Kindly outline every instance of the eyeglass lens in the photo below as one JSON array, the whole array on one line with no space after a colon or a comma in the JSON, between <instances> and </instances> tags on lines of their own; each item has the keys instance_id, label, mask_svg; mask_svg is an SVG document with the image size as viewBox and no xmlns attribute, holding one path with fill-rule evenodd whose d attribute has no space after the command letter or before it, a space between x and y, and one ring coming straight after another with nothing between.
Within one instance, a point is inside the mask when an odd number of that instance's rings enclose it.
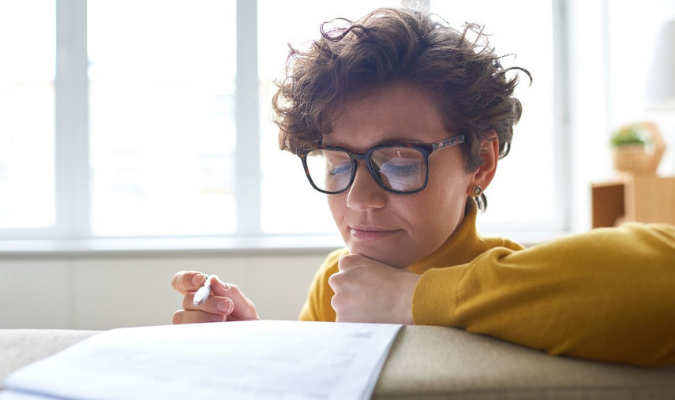
<instances>
[{"instance_id":1,"label":"eyeglass lens","mask_svg":"<svg viewBox=\"0 0 675 400\"><path fill-rule=\"evenodd\" d=\"M424 155L416 149L401 147L388 147L373 151L368 161L374 178L385 187L396 192L409 192L418 190L423 187L426 179L426 166ZM306 159L307 165L312 182L321 190L332 193L346 190L352 178L354 165L348 153L338 150L328 150L324 149L309 152Z\"/></svg>"}]
</instances>

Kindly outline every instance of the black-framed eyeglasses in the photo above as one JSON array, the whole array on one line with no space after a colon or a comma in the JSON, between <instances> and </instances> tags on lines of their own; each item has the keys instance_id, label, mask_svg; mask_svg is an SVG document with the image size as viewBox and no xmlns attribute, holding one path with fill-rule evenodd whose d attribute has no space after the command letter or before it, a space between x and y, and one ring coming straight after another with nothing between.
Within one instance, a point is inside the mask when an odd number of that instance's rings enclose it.
<instances>
[{"instance_id":1,"label":"black-framed eyeglasses","mask_svg":"<svg viewBox=\"0 0 675 400\"><path fill-rule=\"evenodd\" d=\"M374 180L384 189L389 192L399 194L410 194L419 192L426 187L428 180L428 159L429 155L441 149L464 143L466 135L460 134L432 143L405 143L390 145L380 145L369 149L364 153L354 153L344 148L333 146L318 146L312 149L297 149L296 154L301 158L306 175L311 185L318 191L328 194L338 194L348 189L354 181L358 160L365 160L365 164Z\"/></svg>"}]
</instances>

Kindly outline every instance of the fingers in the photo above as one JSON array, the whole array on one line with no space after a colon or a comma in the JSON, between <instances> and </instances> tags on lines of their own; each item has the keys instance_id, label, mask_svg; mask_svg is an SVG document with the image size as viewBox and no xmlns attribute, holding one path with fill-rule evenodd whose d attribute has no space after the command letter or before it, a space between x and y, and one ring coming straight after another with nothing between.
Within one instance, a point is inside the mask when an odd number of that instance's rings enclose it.
<instances>
[{"instance_id":1,"label":"fingers","mask_svg":"<svg viewBox=\"0 0 675 400\"><path fill-rule=\"evenodd\" d=\"M364 266L385 265L378 261L371 259L367 257L356 254L348 254L340 257L338 261L338 268L340 272L344 272L355 267Z\"/></svg>"},{"instance_id":2,"label":"fingers","mask_svg":"<svg viewBox=\"0 0 675 400\"><path fill-rule=\"evenodd\" d=\"M172 277L172 287L183 295L183 309L175 312L171 321L175 324L206 322L214 322L248 320L259 319L255 306L241 291L236 285L222 282L216 275L209 275L211 294L202 304L195 306L193 302L195 292L206 282L206 275L196 271L180 271Z\"/></svg>"},{"instance_id":3,"label":"fingers","mask_svg":"<svg viewBox=\"0 0 675 400\"><path fill-rule=\"evenodd\" d=\"M234 309L234 302L228 298L217 296L211 296L201 304L196 307L193 302L194 294L186 294L183 299L183 303L182 305L184 310L195 311L201 311L213 314L230 315Z\"/></svg>"},{"instance_id":4,"label":"fingers","mask_svg":"<svg viewBox=\"0 0 675 400\"><path fill-rule=\"evenodd\" d=\"M360 256L348 255L344 255L339 258L338 263L338 272L334 274L329 277L327 282L336 294L340 292L347 280L345 276L346 272L356 264L357 258ZM334 309L336 305L332 304ZM334 297L332 301L335 301Z\"/></svg>"},{"instance_id":5,"label":"fingers","mask_svg":"<svg viewBox=\"0 0 675 400\"><path fill-rule=\"evenodd\" d=\"M227 321L227 316L218 314L210 314L206 312L200 311L196 311L178 310L173 314L172 323L175 324L205 323L210 322L222 322Z\"/></svg>"},{"instance_id":6,"label":"fingers","mask_svg":"<svg viewBox=\"0 0 675 400\"><path fill-rule=\"evenodd\" d=\"M393 268L386 264L358 255L347 255L338 260L339 271L328 278L328 283L334 293L331 299L331 306L336 313L336 322L377 322L415 324L412 315L412 299L415 288L420 277L409 270Z\"/></svg>"},{"instance_id":7,"label":"fingers","mask_svg":"<svg viewBox=\"0 0 675 400\"><path fill-rule=\"evenodd\" d=\"M232 302L234 306L232 312L228 314L230 320L248 320L259 319L255 306L242 292L237 285L229 283L224 283L216 277L213 278L211 286L213 294L220 297L226 298Z\"/></svg>"},{"instance_id":8,"label":"fingers","mask_svg":"<svg viewBox=\"0 0 675 400\"><path fill-rule=\"evenodd\" d=\"M231 299L221 296L217 296L214 287L222 294L223 290L227 285L222 282L214 275L208 277L211 283L213 294L206 299L203 303L197 306L194 305L194 291L201 287L206 281L206 275L200 272L190 271L183 271L175 274L172 283L173 287L184 294L182 305L183 309L174 313L173 320L173 324L208 322L221 322L227 320L227 316L233 312L234 308L234 303Z\"/></svg>"},{"instance_id":9,"label":"fingers","mask_svg":"<svg viewBox=\"0 0 675 400\"><path fill-rule=\"evenodd\" d=\"M234 310L234 303L230 299L217 296L211 296L203 303L198 306L194 306L193 299L195 294L186 294L183 299L183 309L175 312L172 319L173 324L199 323L210 322L223 322L229 320L229 316Z\"/></svg>"},{"instance_id":10,"label":"fingers","mask_svg":"<svg viewBox=\"0 0 675 400\"><path fill-rule=\"evenodd\" d=\"M206 275L200 272L196 271L182 271L175 274L172 279L172 286L174 289L182 294L185 294L193 292L203 285L206 279Z\"/></svg>"},{"instance_id":11,"label":"fingers","mask_svg":"<svg viewBox=\"0 0 675 400\"><path fill-rule=\"evenodd\" d=\"M363 259L363 257L358 255L347 254L340 257L338 261L338 269L342 272L348 269L353 267L357 264L360 259Z\"/></svg>"}]
</instances>

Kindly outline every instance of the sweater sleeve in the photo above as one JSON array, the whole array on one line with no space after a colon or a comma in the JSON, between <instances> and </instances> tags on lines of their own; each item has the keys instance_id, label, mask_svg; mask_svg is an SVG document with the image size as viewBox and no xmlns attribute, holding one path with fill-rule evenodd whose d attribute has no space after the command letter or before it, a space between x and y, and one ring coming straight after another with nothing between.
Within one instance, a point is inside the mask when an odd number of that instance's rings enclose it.
<instances>
[{"instance_id":1,"label":"sweater sleeve","mask_svg":"<svg viewBox=\"0 0 675 400\"><path fill-rule=\"evenodd\" d=\"M338 271L338 261L341 256L348 253L348 249L340 249L330 253L315 275L308 292L307 298L302 308L299 316L299 320L306 321L318 321L335 322L336 318L336 314L331 305L331 300L334 295L332 288L328 284L328 278Z\"/></svg>"},{"instance_id":2,"label":"sweater sleeve","mask_svg":"<svg viewBox=\"0 0 675 400\"><path fill-rule=\"evenodd\" d=\"M413 301L413 316L417 324L453 326L542 350L555 355L566 355L591 359L648 366L675 365L675 226L660 224L627 224L620 228L598 229L519 251L503 248L489 250L468 264L430 270L423 274L415 290Z\"/></svg>"}]
</instances>

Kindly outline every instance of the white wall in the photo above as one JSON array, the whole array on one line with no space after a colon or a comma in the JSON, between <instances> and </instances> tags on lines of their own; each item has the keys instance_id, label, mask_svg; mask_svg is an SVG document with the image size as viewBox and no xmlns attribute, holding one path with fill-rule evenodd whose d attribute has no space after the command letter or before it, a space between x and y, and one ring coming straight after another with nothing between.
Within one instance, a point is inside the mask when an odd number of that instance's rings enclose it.
<instances>
[{"instance_id":1,"label":"white wall","mask_svg":"<svg viewBox=\"0 0 675 400\"><path fill-rule=\"evenodd\" d=\"M108 255L85 258L71 256L0 259L0 328L106 329L120 327L170 324L173 312L181 307L182 297L171 289L171 279L175 272L188 269L217 274L222 279L237 284L256 305L260 316L267 319L296 319L315 271L325 257L325 252L307 255L276 254L268 252L262 255L150 255L142 256Z\"/></svg>"}]
</instances>

